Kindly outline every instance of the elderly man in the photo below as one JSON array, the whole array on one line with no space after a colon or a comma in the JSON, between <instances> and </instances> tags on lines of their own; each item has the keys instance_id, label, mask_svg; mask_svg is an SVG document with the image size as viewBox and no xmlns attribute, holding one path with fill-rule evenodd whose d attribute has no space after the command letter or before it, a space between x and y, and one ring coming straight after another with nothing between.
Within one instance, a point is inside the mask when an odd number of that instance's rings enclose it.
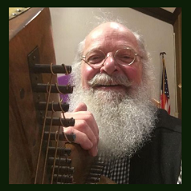
<instances>
[{"instance_id":1,"label":"elderly man","mask_svg":"<svg viewBox=\"0 0 191 191\"><path fill-rule=\"evenodd\" d=\"M74 127L64 128L65 134L75 134L75 143L80 144L82 148L88 151L90 155L94 156L99 155L105 162L105 166L102 174L119 184L176 184L180 175L181 159L181 121L169 115L166 111L156 108L151 101L151 92L153 79L152 66L149 61L149 56L145 49L143 41L137 33L133 32L121 24L114 22L106 22L93 29L80 44L77 57L73 66L73 81L75 85L74 92L70 98L70 102L71 112L66 113L66 117L73 117L76 121Z\"/></svg>"}]
</instances>

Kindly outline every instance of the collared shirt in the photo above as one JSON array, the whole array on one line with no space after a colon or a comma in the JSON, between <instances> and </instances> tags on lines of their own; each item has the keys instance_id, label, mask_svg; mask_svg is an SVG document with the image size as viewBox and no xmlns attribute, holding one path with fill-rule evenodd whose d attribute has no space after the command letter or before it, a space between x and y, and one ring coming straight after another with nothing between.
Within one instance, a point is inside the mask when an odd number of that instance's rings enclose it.
<instances>
[{"instance_id":1,"label":"collared shirt","mask_svg":"<svg viewBox=\"0 0 191 191\"><path fill-rule=\"evenodd\" d=\"M113 159L109 160L105 162L105 166L104 166L102 174L107 177L109 178L118 184L129 184L129 175L130 165L128 157L123 157L125 158Z\"/></svg>"},{"instance_id":2,"label":"collared shirt","mask_svg":"<svg viewBox=\"0 0 191 191\"><path fill-rule=\"evenodd\" d=\"M181 151L181 142L182 138L181 133L181 120L169 115L165 110L159 109L157 113L156 127L152 133L151 139L145 143L143 147L133 155L129 161L127 157L115 160L111 158L105 162L105 166L103 170L103 175L109 178L114 181L118 184L164 184L182 184L182 174Z\"/></svg>"},{"instance_id":3,"label":"collared shirt","mask_svg":"<svg viewBox=\"0 0 191 191\"><path fill-rule=\"evenodd\" d=\"M127 157L123 157L125 158L121 158L114 160L116 159L111 159L106 162L105 161L105 165L103 169L102 175L109 178L118 184L129 184L130 166L130 159ZM177 181L177 184L182 184L182 165L181 163L180 170L180 174Z\"/></svg>"}]
</instances>

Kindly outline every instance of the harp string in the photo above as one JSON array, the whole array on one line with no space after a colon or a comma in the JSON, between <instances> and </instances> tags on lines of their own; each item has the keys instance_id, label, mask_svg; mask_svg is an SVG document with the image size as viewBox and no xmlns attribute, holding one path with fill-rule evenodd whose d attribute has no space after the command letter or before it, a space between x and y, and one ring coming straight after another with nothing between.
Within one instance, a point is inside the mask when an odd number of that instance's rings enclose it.
<instances>
[{"instance_id":1,"label":"harp string","mask_svg":"<svg viewBox=\"0 0 191 191\"><path fill-rule=\"evenodd\" d=\"M62 107L61 104L63 102L62 98L60 101L59 99L59 105L60 109L63 114L63 117L65 120L64 111Z\"/></svg>"},{"instance_id":2,"label":"harp string","mask_svg":"<svg viewBox=\"0 0 191 191\"><path fill-rule=\"evenodd\" d=\"M65 119L65 114L63 113L65 113L61 106L61 102L59 102L60 110L61 108L62 113L61 113L63 118ZM69 141L65 133L63 133L64 136L66 140L66 142L71 143L71 141ZM60 121L62 125L62 121L60 119Z\"/></svg>"},{"instance_id":3,"label":"harp string","mask_svg":"<svg viewBox=\"0 0 191 191\"><path fill-rule=\"evenodd\" d=\"M62 65L64 68L67 76L69 73L65 64L62 64Z\"/></svg>"},{"instance_id":4,"label":"harp string","mask_svg":"<svg viewBox=\"0 0 191 191\"><path fill-rule=\"evenodd\" d=\"M60 126L59 124L58 129L55 134L55 138L56 144L54 157L53 166L51 177L51 184L53 184L54 175L56 160L58 148L59 142L60 127L63 126L64 126L62 122L61 118L59 118L60 120ZM59 156L58 170L57 175L57 183L58 181L59 169L60 165L59 165L61 157ZM61 110L63 114L64 119L65 119L64 112L64 111L61 106L61 101L59 101L59 105ZM60 94L64 94L59 90L58 85L59 84L55 83L57 90ZM68 73L68 71L65 65L63 64L62 65L65 69L67 75ZM50 68L52 74L55 75L57 74L54 74L52 68L52 64ZM65 143L64 141L64 146L63 146L65 149Z\"/></svg>"},{"instance_id":5,"label":"harp string","mask_svg":"<svg viewBox=\"0 0 191 191\"><path fill-rule=\"evenodd\" d=\"M58 148L59 138L60 126L59 124L58 129L56 132L56 136L55 134L56 141L55 139L56 143L55 152L54 157L53 166L51 178L51 184L53 184L54 173L55 169L56 159ZM58 172L57 174L57 180L58 178ZM61 123L61 120L60 121Z\"/></svg>"},{"instance_id":6,"label":"harp string","mask_svg":"<svg viewBox=\"0 0 191 191\"><path fill-rule=\"evenodd\" d=\"M46 152L45 158L43 171L43 175L42 184L44 183L45 174L47 161L48 155L48 150L50 142L50 136L52 131L52 127L53 115L55 112L53 106L53 102L55 101L52 101L52 106L51 119L49 131L47 143Z\"/></svg>"},{"instance_id":7,"label":"harp string","mask_svg":"<svg viewBox=\"0 0 191 191\"><path fill-rule=\"evenodd\" d=\"M64 133L61 133L61 127L64 127L61 117L65 119L64 111L61 105L62 100L59 100L59 105L61 112L60 123L55 133L55 137L54 148L55 149L54 154L53 163L51 167L50 182L50 184L52 184L56 181L58 184L59 173L61 166L60 168L60 163L62 159L61 155L67 158L67 154L65 152L66 145L64 144L67 142L71 143L70 142L67 137ZM43 124L41 137L40 142L37 164L35 175L35 179L34 184L36 184L39 171L41 158L42 154L43 144L43 140L45 132L46 123L48 116L48 109L50 101L50 97L53 79L53 76L56 75L53 71L52 64L51 62L50 67L51 74L50 79L50 80L46 87L47 96ZM53 117L55 112L53 102L52 100L52 107L51 116L48 135L47 142L45 150L45 156L43 165L42 180L42 184L44 184L46 175L47 163L49 150L49 146L51 142L51 134L53 130ZM63 94L59 89L58 85L59 84L55 83L56 88L58 93ZM66 66L63 63L62 65L65 69L66 74L68 74L69 73ZM60 141L60 134L62 134L65 138L65 140ZM63 148L58 155L58 150L59 146ZM62 175L61 184L64 180L64 176ZM55 168L57 168L56 175L55 172ZM66 87L69 88L69 85ZM57 173L57 178L56 176Z\"/></svg>"},{"instance_id":8,"label":"harp string","mask_svg":"<svg viewBox=\"0 0 191 191\"><path fill-rule=\"evenodd\" d=\"M37 182L37 178L39 167L40 159L42 148L43 139L45 128L46 121L48 108L48 103L49 103L51 88L51 82L48 87L48 84L47 87L49 88L46 88L50 90L48 90L48 94L46 102L45 116L44 117L42 131L40 142L40 146L38 156L37 162L37 166L35 176L35 180L34 184L38 183ZM51 80L50 80L52 83L52 76L51 74Z\"/></svg>"},{"instance_id":9,"label":"harp string","mask_svg":"<svg viewBox=\"0 0 191 191\"><path fill-rule=\"evenodd\" d=\"M50 79L50 83L47 83L47 96L46 105L44 118L43 123L42 132L40 142L39 152L38 154L37 165L35 175L34 185L35 184L37 183L37 178L39 170L40 161L41 155L42 150L43 138L44 135L46 122L48 110L48 106L50 98L51 88L53 86L51 86L54 74L55 75L57 74L53 73L52 68L52 62L50 65L51 74ZM43 177L43 182L44 180L44 175Z\"/></svg>"},{"instance_id":10,"label":"harp string","mask_svg":"<svg viewBox=\"0 0 191 191\"><path fill-rule=\"evenodd\" d=\"M59 101L59 105L61 112L61 117L65 119L65 115L64 114L65 112L62 107L61 104L63 100L62 99ZM59 155L58 167L57 178L57 183L58 181L58 176L60 168L60 164L61 158ZM64 177L62 173L62 177L60 182L63 183L64 183ZM64 127L62 121L60 117L60 123L62 126L63 127ZM65 70L68 75L68 73L66 67L65 66ZM62 151L62 156L63 155L65 155L65 153L63 153L65 151ZM67 140L67 138L65 142L64 140L64 146L65 148L65 144ZM65 134L63 133L65 137L66 138Z\"/></svg>"}]
</instances>

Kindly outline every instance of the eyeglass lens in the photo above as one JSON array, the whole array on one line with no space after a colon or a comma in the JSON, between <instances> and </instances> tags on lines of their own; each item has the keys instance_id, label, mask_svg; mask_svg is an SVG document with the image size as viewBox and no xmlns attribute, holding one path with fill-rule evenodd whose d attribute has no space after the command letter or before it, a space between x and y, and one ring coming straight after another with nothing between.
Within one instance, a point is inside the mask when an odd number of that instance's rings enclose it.
<instances>
[{"instance_id":1,"label":"eyeglass lens","mask_svg":"<svg viewBox=\"0 0 191 191\"><path fill-rule=\"evenodd\" d=\"M125 65L131 64L134 61L135 57L135 52L134 54L133 50L129 49L121 49L117 50L113 56L114 56L115 60L118 64ZM103 60L107 57L106 56L101 50L94 50L87 53L86 58L86 62L92 65L97 65L102 64Z\"/></svg>"}]
</instances>

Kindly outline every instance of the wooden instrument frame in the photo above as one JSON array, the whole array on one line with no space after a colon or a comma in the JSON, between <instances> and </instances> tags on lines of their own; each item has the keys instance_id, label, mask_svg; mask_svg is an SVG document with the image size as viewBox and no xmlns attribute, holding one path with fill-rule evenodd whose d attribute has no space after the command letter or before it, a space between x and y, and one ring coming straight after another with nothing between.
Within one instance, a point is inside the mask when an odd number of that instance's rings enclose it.
<instances>
[{"instance_id":1,"label":"wooden instrument frame","mask_svg":"<svg viewBox=\"0 0 191 191\"><path fill-rule=\"evenodd\" d=\"M39 140L41 128L37 121L37 117L30 77L30 74L28 64L28 55L35 47L39 47L39 62L46 64L55 64L55 56L53 44L50 13L48 8L30 8L28 11L9 21L9 184L30 184L34 183L34 180L38 151ZM45 82L49 81L49 76L45 74L43 77L43 81ZM55 76L54 80L56 83L57 79ZM57 95L52 95L51 99Z\"/></svg>"},{"instance_id":2,"label":"wooden instrument frame","mask_svg":"<svg viewBox=\"0 0 191 191\"><path fill-rule=\"evenodd\" d=\"M42 179L47 172L46 165L44 165L47 161L39 146L45 138L45 134L43 132L44 127L39 123L39 119L46 118L46 112L40 111L36 103L46 101L46 96L48 99L47 104L60 101L60 94L50 93L48 87L46 92L41 93L34 91L33 85L39 83L48 84L50 81L50 86L57 84L57 75L53 73L53 68L58 69L56 65L54 48L53 44L50 12L49 8L30 8L24 13L10 20L9 21L9 184L52 184L53 176L51 182L50 177L46 176ZM114 182L100 175L104 163L97 161L78 145L74 143L73 144L65 137L66 139L58 144L58 146L64 146L64 152L69 150L72 153L66 159L71 160L71 164L67 170L74 168L75 173L65 177L70 179L72 184L96 183L103 184L114 184ZM39 74L39 67L36 74L30 66L37 65L43 64L46 68L48 67L44 65L51 65L48 69L52 72ZM50 134L54 136L57 136L58 126L68 127L59 122L63 125L58 125L54 127ZM59 117L61 122L61 112L54 113L54 117ZM55 137L55 140L51 142L51 146L55 146L55 142L57 142L57 138ZM59 183L58 178L64 176L62 172L62 175L58 174L56 183ZM65 74L68 74L68 70L64 67L63 69ZM64 118L64 119L70 127L72 125ZM51 150L48 143L48 152ZM92 166L94 160L97 163ZM51 110L52 114L54 109ZM64 181L60 183L65 183Z\"/></svg>"}]
</instances>

